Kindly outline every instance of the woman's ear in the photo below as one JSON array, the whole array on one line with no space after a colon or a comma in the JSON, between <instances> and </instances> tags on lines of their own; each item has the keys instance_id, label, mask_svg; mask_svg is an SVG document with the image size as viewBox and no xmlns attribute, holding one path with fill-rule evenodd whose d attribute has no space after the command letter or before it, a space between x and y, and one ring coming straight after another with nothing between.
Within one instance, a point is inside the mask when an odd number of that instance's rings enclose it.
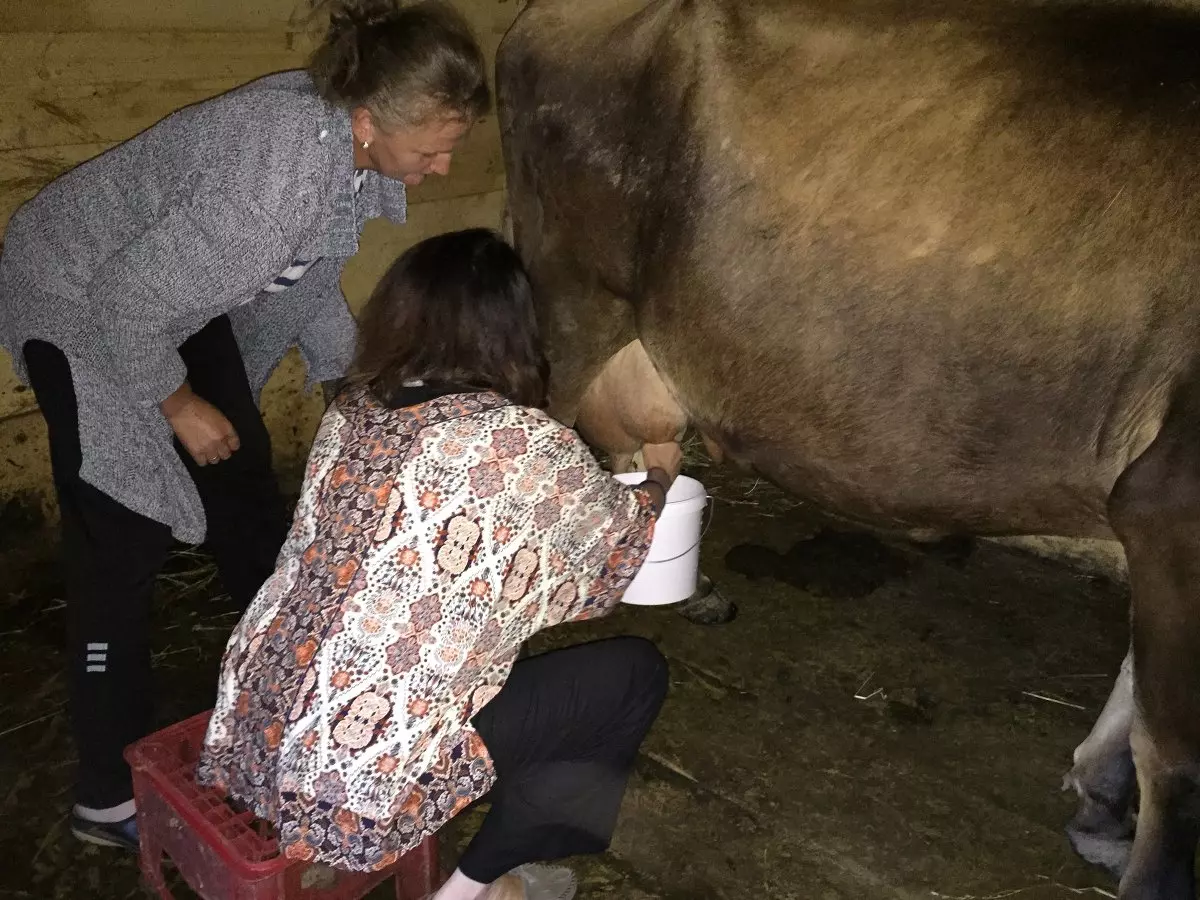
<instances>
[{"instance_id":1,"label":"woman's ear","mask_svg":"<svg viewBox=\"0 0 1200 900\"><path fill-rule=\"evenodd\" d=\"M356 146L370 145L375 140L376 132L374 120L369 110L359 105L351 111L351 124Z\"/></svg>"}]
</instances>

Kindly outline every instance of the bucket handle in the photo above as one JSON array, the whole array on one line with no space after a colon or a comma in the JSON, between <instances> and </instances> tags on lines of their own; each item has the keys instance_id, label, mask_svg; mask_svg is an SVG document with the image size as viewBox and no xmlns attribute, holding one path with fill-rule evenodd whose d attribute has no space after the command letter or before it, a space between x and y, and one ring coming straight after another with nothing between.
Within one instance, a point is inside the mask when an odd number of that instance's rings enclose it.
<instances>
[{"instance_id":1,"label":"bucket handle","mask_svg":"<svg viewBox=\"0 0 1200 900\"><path fill-rule=\"evenodd\" d=\"M655 564L672 562L687 555L700 546L710 527L714 519L712 496L706 493L706 511L708 514L708 521L702 530L700 537L697 541L686 550L671 558L651 561L647 559L647 563L653 562Z\"/></svg>"}]
</instances>

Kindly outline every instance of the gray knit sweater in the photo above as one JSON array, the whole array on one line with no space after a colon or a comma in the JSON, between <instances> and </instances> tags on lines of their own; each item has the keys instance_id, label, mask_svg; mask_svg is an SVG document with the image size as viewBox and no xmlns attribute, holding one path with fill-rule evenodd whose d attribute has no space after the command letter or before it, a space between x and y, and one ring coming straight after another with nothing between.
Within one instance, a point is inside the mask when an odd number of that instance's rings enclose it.
<instances>
[{"instance_id":1,"label":"gray knit sweater","mask_svg":"<svg viewBox=\"0 0 1200 900\"><path fill-rule=\"evenodd\" d=\"M28 340L41 339L57 345L70 361L78 406L83 459L81 477L128 508L170 526L177 539L202 542L207 527L197 490L172 445L172 430L157 405L181 385L187 374L176 348L220 313L230 316L256 397L287 349L298 345L307 365L309 384L342 376L353 354L356 330L339 285L344 262L355 253L365 220L380 216L405 221L404 184L370 173L356 196L349 114L323 102L304 71L276 74L175 113L139 135L56 179L15 213L6 232L0 264L0 342L13 356L19 377L26 380L21 349ZM295 286L276 294L263 289L296 259L318 260Z\"/></svg>"}]
</instances>

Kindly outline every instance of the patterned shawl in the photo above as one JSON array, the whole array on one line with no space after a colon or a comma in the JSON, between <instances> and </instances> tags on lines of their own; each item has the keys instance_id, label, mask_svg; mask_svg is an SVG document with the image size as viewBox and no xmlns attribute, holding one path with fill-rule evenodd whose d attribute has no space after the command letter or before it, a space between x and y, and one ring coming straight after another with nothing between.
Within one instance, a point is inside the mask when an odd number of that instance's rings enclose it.
<instances>
[{"instance_id":1,"label":"patterned shawl","mask_svg":"<svg viewBox=\"0 0 1200 900\"><path fill-rule=\"evenodd\" d=\"M345 392L326 414L314 444L293 525L272 577L266 582L230 639L199 770L200 782L222 788L276 826L284 855L359 871L383 869L489 790L495 778L492 762L470 720L503 686L522 642L546 626L604 615L614 607L646 556L655 523L646 492L620 484L601 469L577 434L538 411L514 405L494 393L454 394L405 409L388 409L360 389Z\"/></svg>"}]
</instances>

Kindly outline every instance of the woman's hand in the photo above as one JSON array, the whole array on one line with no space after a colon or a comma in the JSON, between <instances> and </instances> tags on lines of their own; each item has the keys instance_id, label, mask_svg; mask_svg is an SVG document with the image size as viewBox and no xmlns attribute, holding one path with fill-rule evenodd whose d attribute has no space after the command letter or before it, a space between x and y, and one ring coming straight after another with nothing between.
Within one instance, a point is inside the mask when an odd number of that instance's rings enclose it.
<instances>
[{"instance_id":1,"label":"woman's hand","mask_svg":"<svg viewBox=\"0 0 1200 900\"><path fill-rule=\"evenodd\" d=\"M667 494L673 482L678 475L682 464L682 450L678 441L661 444L644 444L642 450L643 460L647 475L644 486L651 491L651 503L655 514L660 514L665 506Z\"/></svg>"},{"instance_id":2,"label":"woman's hand","mask_svg":"<svg viewBox=\"0 0 1200 900\"><path fill-rule=\"evenodd\" d=\"M657 467L668 474L670 481L667 486L668 488L679 474L683 458L681 445L677 442L658 444L644 444L642 448L643 461L647 471Z\"/></svg>"},{"instance_id":3,"label":"woman's hand","mask_svg":"<svg viewBox=\"0 0 1200 900\"><path fill-rule=\"evenodd\" d=\"M241 447L238 435L229 420L214 406L192 392L190 386L186 383L160 404L160 408L180 442L199 466L214 464L227 459Z\"/></svg>"}]
</instances>

